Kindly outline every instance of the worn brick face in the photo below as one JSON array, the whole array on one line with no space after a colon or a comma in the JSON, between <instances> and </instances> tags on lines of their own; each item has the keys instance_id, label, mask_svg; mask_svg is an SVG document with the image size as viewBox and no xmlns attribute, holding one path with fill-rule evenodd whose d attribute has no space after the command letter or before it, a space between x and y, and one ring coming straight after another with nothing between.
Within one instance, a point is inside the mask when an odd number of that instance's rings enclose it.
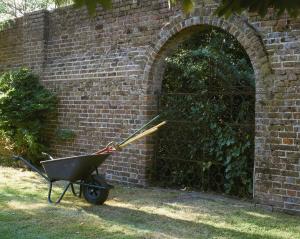
<instances>
[{"instance_id":1,"label":"worn brick face","mask_svg":"<svg viewBox=\"0 0 300 239\"><path fill-rule=\"evenodd\" d=\"M293 19L286 16L279 19L271 13L263 19L255 15L229 18L225 20L212 15L217 5L211 1L199 1L193 14L186 16L177 8L169 9L166 0L145 1L115 0L113 11L104 11L99 8L96 18L90 18L85 10L68 7L50 11L37 11L17 20L14 26L0 32L0 72L23 65L31 68L41 76L43 84L57 94L60 100L58 111L58 123L53 121L49 130L51 136L52 152L56 157L93 152L111 141L119 141L137 129L156 113L156 92L160 91L163 70L162 59L190 32L197 30L195 26L211 25L223 29L237 38L250 57L256 75L255 154L254 198L258 203L270 205L275 209L300 212L300 155L299 151L300 131L300 19ZM108 159L102 169L109 179L129 184L144 185L148 184L148 170L153 158L153 143L150 138L143 140ZM54 136L57 129L72 129L76 135L75 140L60 141Z\"/></svg>"}]
</instances>

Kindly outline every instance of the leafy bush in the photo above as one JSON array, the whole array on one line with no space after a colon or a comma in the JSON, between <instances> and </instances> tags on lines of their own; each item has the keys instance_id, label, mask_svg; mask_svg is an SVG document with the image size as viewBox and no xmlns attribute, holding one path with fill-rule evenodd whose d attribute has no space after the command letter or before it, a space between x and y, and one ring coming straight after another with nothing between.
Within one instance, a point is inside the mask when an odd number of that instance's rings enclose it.
<instances>
[{"instance_id":1,"label":"leafy bush","mask_svg":"<svg viewBox=\"0 0 300 239\"><path fill-rule=\"evenodd\" d=\"M11 155L13 154L13 144L5 135L3 131L0 131L0 161L1 165L6 166L10 166L14 165L14 163L11 159Z\"/></svg>"},{"instance_id":2,"label":"leafy bush","mask_svg":"<svg viewBox=\"0 0 300 239\"><path fill-rule=\"evenodd\" d=\"M3 21L0 22L0 31L1 31L14 27L15 23L15 20L11 19ZM1 11L1 5L0 7L0 13Z\"/></svg>"},{"instance_id":3,"label":"leafy bush","mask_svg":"<svg viewBox=\"0 0 300 239\"><path fill-rule=\"evenodd\" d=\"M74 138L76 135L74 131L67 129L58 129L55 134L57 139L63 141L70 140L74 139Z\"/></svg>"},{"instance_id":4,"label":"leafy bush","mask_svg":"<svg viewBox=\"0 0 300 239\"><path fill-rule=\"evenodd\" d=\"M0 145L2 157L11 155L12 153L22 155L37 164L41 158L41 152L47 150L47 140L45 134L45 130L47 126L47 119L50 113L55 111L57 101L55 96L41 85L37 76L25 68L5 73L0 78L0 133L2 142L7 142Z\"/></svg>"},{"instance_id":5,"label":"leafy bush","mask_svg":"<svg viewBox=\"0 0 300 239\"><path fill-rule=\"evenodd\" d=\"M164 181L165 185L170 186L174 185L219 191L241 196L251 195L252 189L252 176L254 157L254 135L255 89L254 73L249 59L244 50L232 36L222 31L215 29L211 29L205 32L197 33L179 47L174 54L166 58L166 68L163 80L162 93L160 102L163 113L169 121L169 126L161 130L158 151L158 181Z\"/></svg>"}]
</instances>

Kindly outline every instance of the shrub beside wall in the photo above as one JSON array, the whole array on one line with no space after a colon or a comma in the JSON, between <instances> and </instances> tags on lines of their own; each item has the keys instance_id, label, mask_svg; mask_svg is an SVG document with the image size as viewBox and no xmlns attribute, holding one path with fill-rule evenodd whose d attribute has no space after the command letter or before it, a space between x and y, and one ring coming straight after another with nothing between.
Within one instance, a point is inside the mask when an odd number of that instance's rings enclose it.
<instances>
[{"instance_id":1,"label":"shrub beside wall","mask_svg":"<svg viewBox=\"0 0 300 239\"><path fill-rule=\"evenodd\" d=\"M0 139L1 143L0 148L0 162L5 162L13 154L21 155L38 164L42 157L40 152L47 151L47 140L45 134L45 130L47 127L47 119L51 113L55 110L57 101L55 96L41 85L37 76L27 69L21 69L4 73L0 78Z\"/></svg>"}]
</instances>

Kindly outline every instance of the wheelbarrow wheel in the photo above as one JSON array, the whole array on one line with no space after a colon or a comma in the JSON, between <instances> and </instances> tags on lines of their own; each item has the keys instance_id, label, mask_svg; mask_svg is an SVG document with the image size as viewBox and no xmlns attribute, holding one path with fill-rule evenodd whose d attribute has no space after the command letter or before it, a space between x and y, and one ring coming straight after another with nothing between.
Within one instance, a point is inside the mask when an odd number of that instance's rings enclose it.
<instances>
[{"instance_id":1,"label":"wheelbarrow wheel","mask_svg":"<svg viewBox=\"0 0 300 239\"><path fill-rule=\"evenodd\" d=\"M83 186L82 191L84 197L89 203L97 205L101 205L106 201L108 197L109 191L108 189L101 189L90 186ZM96 181L93 180L92 182L88 182L88 184L94 185L97 186L101 186L101 184Z\"/></svg>"}]
</instances>

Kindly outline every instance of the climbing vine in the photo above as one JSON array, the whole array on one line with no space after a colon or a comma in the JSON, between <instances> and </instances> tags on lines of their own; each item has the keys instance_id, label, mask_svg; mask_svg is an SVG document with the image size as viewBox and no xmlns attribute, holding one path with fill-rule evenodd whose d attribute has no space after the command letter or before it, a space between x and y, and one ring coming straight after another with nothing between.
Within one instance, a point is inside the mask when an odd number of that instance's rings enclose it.
<instances>
[{"instance_id":1,"label":"climbing vine","mask_svg":"<svg viewBox=\"0 0 300 239\"><path fill-rule=\"evenodd\" d=\"M230 35L220 30L212 28L195 34L188 40L181 44L173 54L165 59L166 67L162 87L162 93L160 99L160 109L169 121L169 125L160 133L157 154L157 180L168 186L175 186L194 187L207 190L219 191L240 196L249 196L252 191L252 176L254 156L254 138L255 86L253 70L249 58L238 42Z\"/></svg>"}]
</instances>

